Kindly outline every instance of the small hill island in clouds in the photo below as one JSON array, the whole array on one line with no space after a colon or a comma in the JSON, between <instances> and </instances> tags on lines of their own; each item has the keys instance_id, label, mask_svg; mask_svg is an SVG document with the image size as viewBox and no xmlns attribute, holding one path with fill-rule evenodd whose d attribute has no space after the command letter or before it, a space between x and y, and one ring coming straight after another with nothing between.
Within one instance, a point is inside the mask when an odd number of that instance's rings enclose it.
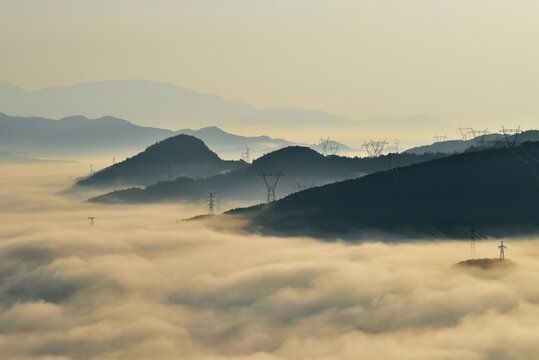
<instances>
[{"instance_id":1,"label":"small hill island in clouds","mask_svg":"<svg viewBox=\"0 0 539 360\"><path fill-rule=\"evenodd\" d=\"M218 155L210 150L202 141L192 136L180 134L166 139L150 146L144 151L119 163L113 165L77 182L77 188L92 187L90 188L103 187L107 188L130 185L145 185L154 183L158 181L184 176L195 178L205 177L242 168L248 165L243 161L227 161L220 159Z\"/></svg>"},{"instance_id":2,"label":"small hill island in clouds","mask_svg":"<svg viewBox=\"0 0 539 360\"><path fill-rule=\"evenodd\" d=\"M0 360L151 360L539 360L539 105L538 1L323 1L319 0L151 1L36 1L0 0L0 342Z\"/></svg>"}]
</instances>

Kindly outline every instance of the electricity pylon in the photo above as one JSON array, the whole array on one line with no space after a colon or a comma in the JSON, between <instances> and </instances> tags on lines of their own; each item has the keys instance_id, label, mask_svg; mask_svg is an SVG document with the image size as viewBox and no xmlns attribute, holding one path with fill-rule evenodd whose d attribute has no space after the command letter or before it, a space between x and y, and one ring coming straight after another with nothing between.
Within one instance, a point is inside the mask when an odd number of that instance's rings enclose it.
<instances>
[{"instance_id":1,"label":"electricity pylon","mask_svg":"<svg viewBox=\"0 0 539 360\"><path fill-rule=\"evenodd\" d=\"M500 249L500 253L499 258L500 260L504 260L504 249L507 248L503 243L503 240L501 240L501 244L497 247Z\"/></svg>"},{"instance_id":2,"label":"electricity pylon","mask_svg":"<svg viewBox=\"0 0 539 360\"><path fill-rule=\"evenodd\" d=\"M468 127L459 127L458 130L463 140L463 141L467 141L470 134L470 131L473 130L472 128Z\"/></svg>"},{"instance_id":3,"label":"electricity pylon","mask_svg":"<svg viewBox=\"0 0 539 360\"><path fill-rule=\"evenodd\" d=\"M241 159L242 160L246 162L246 163L250 163L250 149L251 148L247 147L243 149L245 150L243 152L242 150Z\"/></svg>"},{"instance_id":4,"label":"electricity pylon","mask_svg":"<svg viewBox=\"0 0 539 360\"><path fill-rule=\"evenodd\" d=\"M503 126L501 131L500 129L500 133L503 134L507 144L510 147L514 147L516 143L519 134L521 133L520 126L519 126L515 129L508 129Z\"/></svg>"},{"instance_id":5,"label":"electricity pylon","mask_svg":"<svg viewBox=\"0 0 539 360\"><path fill-rule=\"evenodd\" d=\"M279 172L266 172L262 171L257 175L262 177L267 188L267 203L269 203L276 200L275 193L275 189L279 180L280 177L285 175L281 172L281 170L277 171Z\"/></svg>"},{"instance_id":6,"label":"electricity pylon","mask_svg":"<svg viewBox=\"0 0 539 360\"><path fill-rule=\"evenodd\" d=\"M215 208L217 204L218 206L219 200L218 194L219 195L222 193L218 192L208 192L208 214L211 215L215 214Z\"/></svg>"},{"instance_id":7,"label":"electricity pylon","mask_svg":"<svg viewBox=\"0 0 539 360\"><path fill-rule=\"evenodd\" d=\"M476 248L475 243L476 241L479 237L475 231L473 226L469 233L470 237L470 255L471 259L474 259L476 256Z\"/></svg>"},{"instance_id":8,"label":"electricity pylon","mask_svg":"<svg viewBox=\"0 0 539 360\"><path fill-rule=\"evenodd\" d=\"M380 156L384 148L387 144L387 140L379 141L373 141L372 139L368 142L364 142L362 146L363 147L364 147L367 152L369 157L373 157Z\"/></svg>"},{"instance_id":9,"label":"electricity pylon","mask_svg":"<svg viewBox=\"0 0 539 360\"><path fill-rule=\"evenodd\" d=\"M446 140L448 139L447 135L439 136L436 134L433 139L435 143L438 142L448 141Z\"/></svg>"},{"instance_id":10,"label":"electricity pylon","mask_svg":"<svg viewBox=\"0 0 539 360\"><path fill-rule=\"evenodd\" d=\"M485 136L489 134L489 133L488 129L479 130L471 129L470 128L470 133L475 141L477 146L483 146L485 142Z\"/></svg>"},{"instance_id":11,"label":"electricity pylon","mask_svg":"<svg viewBox=\"0 0 539 360\"><path fill-rule=\"evenodd\" d=\"M400 152L399 151L399 149L400 139L394 139L395 149L396 153Z\"/></svg>"},{"instance_id":12,"label":"electricity pylon","mask_svg":"<svg viewBox=\"0 0 539 360\"><path fill-rule=\"evenodd\" d=\"M329 138L323 139L321 136L320 141L320 145L322 145L322 154L325 156L329 155L328 154L328 152Z\"/></svg>"}]
</instances>

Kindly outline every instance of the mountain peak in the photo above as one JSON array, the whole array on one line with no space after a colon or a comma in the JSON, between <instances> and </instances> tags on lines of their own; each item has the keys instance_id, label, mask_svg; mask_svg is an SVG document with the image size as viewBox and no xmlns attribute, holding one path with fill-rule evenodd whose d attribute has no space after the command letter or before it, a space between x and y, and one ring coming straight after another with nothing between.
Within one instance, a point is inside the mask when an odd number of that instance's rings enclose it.
<instances>
[{"instance_id":1,"label":"mountain peak","mask_svg":"<svg viewBox=\"0 0 539 360\"><path fill-rule=\"evenodd\" d=\"M265 167L280 166L278 165L286 164L289 166L300 166L316 161L324 160L324 156L309 147L299 146L288 146L265 155L253 161L253 166L258 168Z\"/></svg>"},{"instance_id":2,"label":"mountain peak","mask_svg":"<svg viewBox=\"0 0 539 360\"><path fill-rule=\"evenodd\" d=\"M209 160L217 160L219 159L218 155L209 149L203 141L193 136L183 134L179 134L160 141L148 147L144 152L137 155L147 159L151 158L156 162L167 162L171 161L176 162L181 158L185 161L195 161L200 160L204 161Z\"/></svg>"}]
</instances>

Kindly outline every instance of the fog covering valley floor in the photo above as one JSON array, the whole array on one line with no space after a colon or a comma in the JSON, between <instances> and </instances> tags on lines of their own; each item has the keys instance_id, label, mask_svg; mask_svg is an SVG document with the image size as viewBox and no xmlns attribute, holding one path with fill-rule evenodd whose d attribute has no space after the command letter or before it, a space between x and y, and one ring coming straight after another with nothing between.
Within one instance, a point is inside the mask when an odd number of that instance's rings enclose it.
<instances>
[{"instance_id":1,"label":"fog covering valley floor","mask_svg":"<svg viewBox=\"0 0 539 360\"><path fill-rule=\"evenodd\" d=\"M193 208L170 205L119 206L90 204L75 198L56 195L87 169L79 163L0 165L0 355L6 359L392 359L539 359L539 243L537 238L506 239L507 256L517 264L507 269L458 268L454 264L469 257L469 243L462 241L427 242L416 239L401 243L385 243L376 238L364 243L324 242L307 238L281 238L215 232L196 223L179 221L204 211L202 206ZM477 243L477 257L496 257L498 241L482 240ZM87 216L96 216L94 226L89 225Z\"/></svg>"}]
</instances>

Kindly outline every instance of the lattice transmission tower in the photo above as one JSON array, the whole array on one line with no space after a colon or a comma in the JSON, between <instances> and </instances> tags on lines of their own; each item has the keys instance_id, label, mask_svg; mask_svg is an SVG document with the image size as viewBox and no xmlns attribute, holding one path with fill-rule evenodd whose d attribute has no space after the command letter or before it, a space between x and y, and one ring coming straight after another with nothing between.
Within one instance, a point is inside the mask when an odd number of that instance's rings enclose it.
<instances>
[{"instance_id":1,"label":"lattice transmission tower","mask_svg":"<svg viewBox=\"0 0 539 360\"><path fill-rule=\"evenodd\" d=\"M439 142L443 142L448 140L448 139L447 135L440 135L440 136L436 134L433 138L433 140L435 143Z\"/></svg>"},{"instance_id":2,"label":"lattice transmission tower","mask_svg":"<svg viewBox=\"0 0 539 360\"><path fill-rule=\"evenodd\" d=\"M508 247L503 244L503 240L501 240L501 244L497 247L500 249L500 253L499 258L500 260L504 260L505 259L504 254L504 249Z\"/></svg>"},{"instance_id":3,"label":"lattice transmission tower","mask_svg":"<svg viewBox=\"0 0 539 360\"><path fill-rule=\"evenodd\" d=\"M400 139L394 139L395 151L397 153L399 153L399 149Z\"/></svg>"},{"instance_id":4,"label":"lattice transmission tower","mask_svg":"<svg viewBox=\"0 0 539 360\"><path fill-rule=\"evenodd\" d=\"M502 128L500 132L504 137L506 142L509 147L514 147L516 144L519 134L521 133L520 126L514 129L509 129L502 126Z\"/></svg>"},{"instance_id":5,"label":"lattice transmission tower","mask_svg":"<svg viewBox=\"0 0 539 360\"><path fill-rule=\"evenodd\" d=\"M463 140L463 141L467 141L469 139L470 131L473 130L472 128L468 127L460 127L459 126L458 131L461 136Z\"/></svg>"},{"instance_id":6,"label":"lattice transmission tower","mask_svg":"<svg viewBox=\"0 0 539 360\"><path fill-rule=\"evenodd\" d=\"M247 147L243 149L241 156L241 160L245 161L246 163L250 163L250 149L251 148Z\"/></svg>"},{"instance_id":7,"label":"lattice transmission tower","mask_svg":"<svg viewBox=\"0 0 539 360\"><path fill-rule=\"evenodd\" d=\"M208 192L208 201L207 199L208 205L208 214L211 215L215 214L215 210L216 206L219 207L220 197L221 193L219 192Z\"/></svg>"},{"instance_id":8,"label":"lattice transmission tower","mask_svg":"<svg viewBox=\"0 0 539 360\"><path fill-rule=\"evenodd\" d=\"M285 175L280 170L276 172L265 172L263 171L258 174L258 176L262 177L266 186L267 190L267 203L269 203L276 200L275 193L275 189L280 178L281 177Z\"/></svg>"},{"instance_id":9,"label":"lattice transmission tower","mask_svg":"<svg viewBox=\"0 0 539 360\"><path fill-rule=\"evenodd\" d=\"M470 133L473 138L475 141L477 146L483 146L485 143L485 138L489 133L488 129L478 130L474 129L470 129Z\"/></svg>"},{"instance_id":10,"label":"lattice transmission tower","mask_svg":"<svg viewBox=\"0 0 539 360\"><path fill-rule=\"evenodd\" d=\"M470 257L471 259L475 259L476 257L476 240L480 238L479 237L475 230L473 226L469 233L470 237Z\"/></svg>"},{"instance_id":11,"label":"lattice transmission tower","mask_svg":"<svg viewBox=\"0 0 539 360\"><path fill-rule=\"evenodd\" d=\"M367 152L369 157L376 157L381 155L386 145L388 144L386 140L380 141L373 141L372 139L368 142L364 142L362 146L366 151Z\"/></svg>"},{"instance_id":12,"label":"lattice transmission tower","mask_svg":"<svg viewBox=\"0 0 539 360\"><path fill-rule=\"evenodd\" d=\"M321 137L320 140L320 144L322 147L322 154L325 156L329 155L328 154L329 140L330 142L329 138L324 139L324 138Z\"/></svg>"}]
</instances>

